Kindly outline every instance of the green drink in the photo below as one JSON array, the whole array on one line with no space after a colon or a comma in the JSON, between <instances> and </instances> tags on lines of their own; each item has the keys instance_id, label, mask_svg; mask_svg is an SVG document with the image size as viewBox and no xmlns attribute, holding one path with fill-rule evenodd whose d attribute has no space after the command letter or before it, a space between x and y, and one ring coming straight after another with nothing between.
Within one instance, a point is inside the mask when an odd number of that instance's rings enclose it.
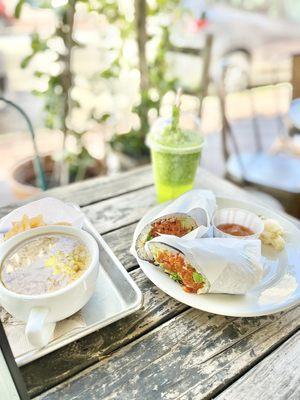
<instances>
[{"instance_id":1,"label":"green drink","mask_svg":"<svg viewBox=\"0 0 300 400\"><path fill-rule=\"evenodd\" d=\"M193 189L196 171L198 166L203 145L203 140L199 133L195 130L183 130L178 127L178 120L174 122L174 108L172 119L160 119L156 122L147 138L147 143L151 150L154 179L157 195L158 202L164 202L178 197L187 191ZM177 107L178 117L179 120L179 110Z\"/></svg>"}]
</instances>

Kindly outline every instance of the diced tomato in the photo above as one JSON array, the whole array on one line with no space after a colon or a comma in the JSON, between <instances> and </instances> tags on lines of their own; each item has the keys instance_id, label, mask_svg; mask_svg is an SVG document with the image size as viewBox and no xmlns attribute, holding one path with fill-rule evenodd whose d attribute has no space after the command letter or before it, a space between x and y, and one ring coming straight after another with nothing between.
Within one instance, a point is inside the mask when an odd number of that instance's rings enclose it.
<instances>
[{"instance_id":1,"label":"diced tomato","mask_svg":"<svg viewBox=\"0 0 300 400\"><path fill-rule=\"evenodd\" d=\"M150 236L153 238L158 236L160 234L164 234L173 235L179 237L181 237L185 235L190 232L193 228L188 228L183 226L181 221L176 218L168 218L157 221L152 224L152 228L150 232Z\"/></svg>"},{"instance_id":2,"label":"diced tomato","mask_svg":"<svg viewBox=\"0 0 300 400\"><path fill-rule=\"evenodd\" d=\"M159 251L156 257L156 261L163 266L166 271L170 273L178 273L182 282L185 291L191 293L195 293L204 286L204 282L196 283L193 278L193 273L197 271L185 260L184 256L178 253L172 253L168 251L164 250L163 251Z\"/></svg>"}]
</instances>

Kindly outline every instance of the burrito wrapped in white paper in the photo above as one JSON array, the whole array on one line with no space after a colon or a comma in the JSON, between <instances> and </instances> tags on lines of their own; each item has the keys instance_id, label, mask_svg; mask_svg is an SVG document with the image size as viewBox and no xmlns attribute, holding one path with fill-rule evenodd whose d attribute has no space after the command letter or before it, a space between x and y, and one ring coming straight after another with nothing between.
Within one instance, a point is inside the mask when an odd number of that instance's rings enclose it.
<instances>
[{"instance_id":1,"label":"burrito wrapped in white paper","mask_svg":"<svg viewBox=\"0 0 300 400\"><path fill-rule=\"evenodd\" d=\"M216 208L216 200L215 196L211 191L203 190L193 190L186 193L174 201L153 217L153 216L144 222L142 226L138 225L134 235L133 244L131 250L133 254L144 260L149 260L144 247L146 242L161 234L175 235L179 238L188 234L190 238L202 237L207 234L210 228L211 219Z\"/></svg>"},{"instance_id":2,"label":"burrito wrapped in white paper","mask_svg":"<svg viewBox=\"0 0 300 400\"><path fill-rule=\"evenodd\" d=\"M213 293L244 294L257 285L262 278L263 270L261 263L261 242L258 240L249 240L214 238L191 239L185 238L178 238L174 236L166 235L161 235L148 242L145 247L149 257L157 265L163 268L165 272L169 274L171 278L181 283L186 291L199 294L204 293Z\"/></svg>"}]
</instances>

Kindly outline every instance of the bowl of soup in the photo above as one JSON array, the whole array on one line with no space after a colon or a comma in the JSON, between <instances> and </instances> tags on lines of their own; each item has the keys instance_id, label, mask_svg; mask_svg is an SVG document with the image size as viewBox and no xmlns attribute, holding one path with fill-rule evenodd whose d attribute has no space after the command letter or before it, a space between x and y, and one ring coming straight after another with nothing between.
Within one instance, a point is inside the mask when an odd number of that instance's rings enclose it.
<instances>
[{"instance_id":1,"label":"bowl of soup","mask_svg":"<svg viewBox=\"0 0 300 400\"><path fill-rule=\"evenodd\" d=\"M248 238L257 239L264 230L264 226L263 222L260 217L253 213L247 210L236 208L223 208L216 211L212 220L213 230L214 237L233 238L250 239Z\"/></svg>"},{"instance_id":2,"label":"bowl of soup","mask_svg":"<svg viewBox=\"0 0 300 400\"><path fill-rule=\"evenodd\" d=\"M37 228L18 234L2 244L0 248L0 304L12 315L16 318L27 323L26 328L26 334L30 343L36 347L41 347L48 343L52 336L56 322L66 318L80 310L89 300L93 293L99 270L99 252L97 242L90 234L78 228L67 226L47 226Z\"/></svg>"}]
</instances>

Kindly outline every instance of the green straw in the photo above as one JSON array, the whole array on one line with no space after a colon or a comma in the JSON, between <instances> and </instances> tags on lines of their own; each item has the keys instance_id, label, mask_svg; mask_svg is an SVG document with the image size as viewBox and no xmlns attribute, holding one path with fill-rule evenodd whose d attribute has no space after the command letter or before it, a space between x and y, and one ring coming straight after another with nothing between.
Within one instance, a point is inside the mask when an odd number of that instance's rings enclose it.
<instances>
[{"instance_id":1,"label":"green straw","mask_svg":"<svg viewBox=\"0 0 300 400\"><path fill-rule=\"evenodd\" d=\"M180 113L180 108L181 100L182 90L180 87L177 91L176 98L174 103L172 107L172 117L171 128L173 132L176 132L178 130Z\"/></svg>"}]
</instances>

